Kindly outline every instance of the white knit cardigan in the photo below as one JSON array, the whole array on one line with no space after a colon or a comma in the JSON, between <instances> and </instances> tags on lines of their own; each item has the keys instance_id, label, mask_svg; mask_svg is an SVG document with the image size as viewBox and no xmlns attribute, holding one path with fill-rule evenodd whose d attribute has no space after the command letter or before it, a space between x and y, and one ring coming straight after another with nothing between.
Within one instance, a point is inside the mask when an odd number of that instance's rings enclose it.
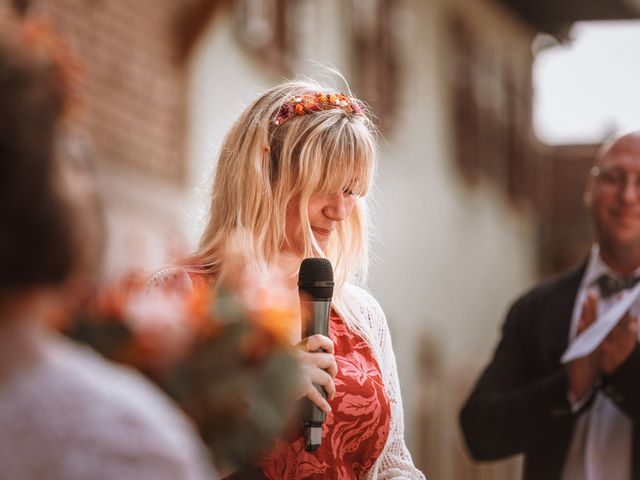
<instances>
[{"instance_id":1,"label":"white knit cardigan","mask_svg":"<svg viewBox=\"0 0 640 480\"><path fill-rule=\"evenodd\" d=\"M366 480L417 479L425 479L424 475L415 467L404 440L404 428L403 409L397 367L386 317L381 307L372 295L361 288L351 284L347 284L333 301L333 305L348 326L366 339L370 346L373 354L378 363L382 373L383 383L390 402L391 412L391 421L389 434L383 451L365 477Z\"/></svg>"},{"instance_id":2,"label":"white knit cardigan","mask_svg":"<svg viewBox=\"0 0 640 480\"><path fill-rule=\"evenodd\" d=\"M390 402L391 418L389 434L383 451L364 478L366 480L424 480L425 476L414 465L404 440L404 428L403 409L397 367L386 317L381 307L372 295L361 288L352 284L347 284L333 300L333 306L344 320L348 327L362 336L368 342L381 370L384 386ZM191 280L186 272L177 267L170 267L162 270L153 276L150 285L168 288L191 288Z\"/></svg>"}]
</instances>

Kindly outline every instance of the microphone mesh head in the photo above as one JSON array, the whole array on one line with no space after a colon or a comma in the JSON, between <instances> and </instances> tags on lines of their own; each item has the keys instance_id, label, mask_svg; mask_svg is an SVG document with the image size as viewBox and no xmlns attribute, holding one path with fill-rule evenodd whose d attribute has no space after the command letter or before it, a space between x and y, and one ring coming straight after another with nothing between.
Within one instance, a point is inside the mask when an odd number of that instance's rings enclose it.
<instances>
[{"instance_id":1,"label":"microphone mesh head","mask_svg":"<svg viewBox=\"0 0 640 480\"><path fill-rule=\"evenodd\" d=\"M331 299L333 294L334 281L333 280L333 270L330 261L324 258L305 258L301 264L299 272L298 285L300 290L304 292L313 299Z\"/></svg>"}]
</instances>

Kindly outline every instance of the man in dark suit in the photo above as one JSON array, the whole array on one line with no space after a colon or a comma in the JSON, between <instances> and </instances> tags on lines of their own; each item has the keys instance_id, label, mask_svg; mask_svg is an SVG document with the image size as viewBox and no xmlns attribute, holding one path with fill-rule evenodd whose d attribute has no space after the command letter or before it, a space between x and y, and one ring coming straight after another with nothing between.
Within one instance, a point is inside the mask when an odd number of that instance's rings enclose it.
<instances>
[{"instance_id":1,"label":"man in dark suit","mask_svg":"<svg viewBox=\"0 0 640 480\"><path fill-rule=\"evenodd\" d=\"M603 147L591 172L585 195L597 239L586 262L574 270L562 274L534 288L518 299L509 311L502 330L502 336L491 361L482 374L461 412L460 423L470 452L477 460L493 460L520 453L524 454L524 480L640 480L640 352L637 317L640 310L638 299L594 352L563 366L559 360L570 341L595 321L599 313L605 311L627 294L640 276L640 131L619 138Z\"/></svg>"}]
</instances>

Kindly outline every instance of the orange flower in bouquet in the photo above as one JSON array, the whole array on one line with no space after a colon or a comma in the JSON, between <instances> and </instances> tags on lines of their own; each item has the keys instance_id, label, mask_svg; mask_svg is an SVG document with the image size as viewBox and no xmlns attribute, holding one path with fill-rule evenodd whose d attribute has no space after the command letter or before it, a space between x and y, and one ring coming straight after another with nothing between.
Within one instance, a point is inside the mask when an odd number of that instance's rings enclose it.
<instances>
[{"instance_id":1,"label":"orange flower in bouquet","mask_svg":"<svg viewBox=\"0 0 640 480\"><path fill-rule=\"evenodd\" d=\"M67 327L67 332L72 338L89 344L109 359L134 367L147 375L175 400L194 421L216 460L236 466L242 466L256 459L282 430L291 414L298 387L298 368L288 338L298 307L298 298L285 289L277 274L256 277L241 273L215 290L204 282L195 282L193 287L181 292L168 289L147 288L143 276L133 275L102 290L88 308L84 309Z\"/></svg>"}]
</instances>

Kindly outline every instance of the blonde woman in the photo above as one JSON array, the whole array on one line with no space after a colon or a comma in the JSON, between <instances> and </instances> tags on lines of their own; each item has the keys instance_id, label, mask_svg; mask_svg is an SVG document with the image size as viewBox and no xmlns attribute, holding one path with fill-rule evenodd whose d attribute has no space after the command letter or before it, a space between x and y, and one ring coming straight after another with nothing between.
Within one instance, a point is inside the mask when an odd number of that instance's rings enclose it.
<instances>
[{"instance_id":1,"label":"blonde woman","mask_svg":"<svg viewBox=\"0 0 640 480\"><path fill-rule=\"evenodd\" d=\"M289 275L289 288L297 290L296 279L300 263L305 257L326 257L332 262L336 284L330 321L330 338L319 336L300 339L300 325L293 328L292 341L298 345L304 376L300 397L306 396L327 413L321 448L312 452L304 450L302 428L279 440L258 464L263 476L270 479L385 478L424 479L424 475L415 468L404 441L403 413L396 364L385 316L376 300L356 284L365 281L368 263L366 196L371 187L375 167L376 145L373 127L358 99L311 83L291 82L270 89L248 107L228 132L221 149L213 184L210 218L196 252L184 262L185 271L177 275L175 268L155 277L163 283L172 278L183 285L196 281L218 282L227 272L229 250L240 251L247 266L257 272L275 264ZM317 393L312 383L323 385L328 394L326 401Z\"/></svg>"}]
</instances>

